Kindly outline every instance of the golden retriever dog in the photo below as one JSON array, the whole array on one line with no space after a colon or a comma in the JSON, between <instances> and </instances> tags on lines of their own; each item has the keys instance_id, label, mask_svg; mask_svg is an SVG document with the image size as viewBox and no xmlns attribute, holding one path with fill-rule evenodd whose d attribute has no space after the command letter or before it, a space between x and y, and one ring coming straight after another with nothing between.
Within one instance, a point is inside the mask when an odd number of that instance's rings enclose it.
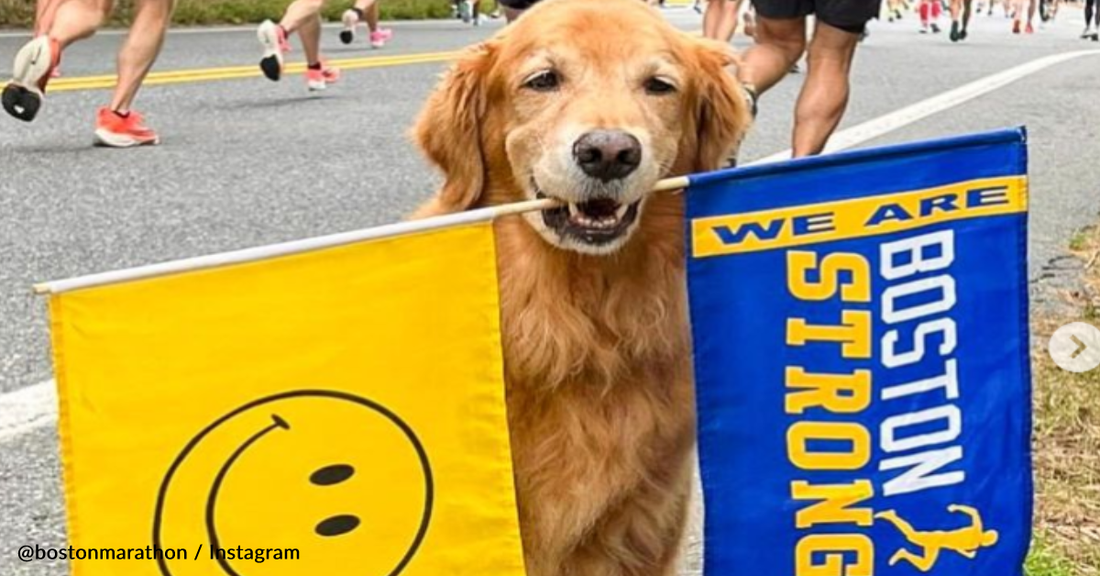
<instances>
[{"instance_id":1,"label":"golden retriever dog","mask_svg":"<svg viewBox=\"0 0 1100 576\"><path fill-rule=\"evenodd\" d=\"M562 207L495 221L507 397L521 528L529 576L673 575L689 506L695 432L689 327L686 303L683 196L650 192L660 178L720 168L735 149L750 119L743 93L726 67L734 62L728 47L678 31L641 0L546 0L491 39L463 53L431 95L413 130L418 144L446 178L440 192L416 213L421 217L537 198L558 199Z\"/></svg>"}]
</instances>

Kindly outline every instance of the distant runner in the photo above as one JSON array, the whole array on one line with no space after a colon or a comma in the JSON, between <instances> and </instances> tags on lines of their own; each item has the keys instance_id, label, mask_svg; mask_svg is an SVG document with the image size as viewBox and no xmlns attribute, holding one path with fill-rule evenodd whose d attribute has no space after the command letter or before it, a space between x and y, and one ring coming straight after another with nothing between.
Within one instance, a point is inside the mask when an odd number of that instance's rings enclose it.
<instances>
[{"instance_id":1,"label":"distant runner","mask_svg":"<svg viewBox=\"0 0 1100 576\"><path fill-rule=\"evenodd\" d=\"M966 39L968 34L967 30L971 18L972 8L972 0L951 0L950 7L952 22L950 34L950 41L955 42Z\"/></svg>"},{"instance_id":2,"label":"distant runner","mask_svg":"<svg viewBox=\"0 0 1100 576\"><path fill-rule=\"evenodd\" d=\"M339 36L342 43L351 44L354 40L357 27L360 23L365 22L368 30L368 39L372 48L382 48L388 40L392 38L392 30L380 27L379 0L357 0L352 8L343 12L342 19L344 27Z\"/></svg>"},{"instance_id":3,"label":"distant runner","mask_svg":"<svg viewBox=\"0 0 1100 576\"><path fill-rule=\"evenodd\" d=\"M1026 34L1030 34L1034 33L1033 21L1037 7L1037 0L1013 0L1014 11L1014 15L1012 31L1015 35L1021 33L1021 23L1026 7L1026 26L1022 29Z\"/></svg>"},{"instance_id":4,"label":"distant runner","mask_svg":"<svg viewBox=\"0 0 1100 576\"><path fill-rule=\"evenodd\" d=\"M1080 37L1084 39L1090 39L1093 41L1100 41L1100 0L1085 0L1085 6L1084 13L1086 24L1085 30Z\"/></svg>"},{"instance_id":5,"label":"distant runner","mask_svg":"<svg viewBox=\"0 0 1100 576\"><path fill-rule=\"evenodd\" d=\"M266 78L277 82L282 76L284 68L284 54L291 50L288 39L291 34L297 32L301 40L307 63L306 77L307 87L310 91L321 91L340 79L340 69L326 65L320 53L321 20L320 13L325 0L296 0L287 7L281 21L277 24L270 20L265 20L258 28L257 35L264 51L259 65Z\"/></svg>"},{"instance_id":6,"label":"distant runner","mask_svg":"<svg viewBox=\"0 0 1100 576\"><path fill-rule=\"evenodd\" d=\"M938 25L938 20L941 13L941 4L940 0L921 0L918 8L921 22L921 33L927 33L930 31L933 33L940 33L940 28Z\"/></svg>"}]
</instances>

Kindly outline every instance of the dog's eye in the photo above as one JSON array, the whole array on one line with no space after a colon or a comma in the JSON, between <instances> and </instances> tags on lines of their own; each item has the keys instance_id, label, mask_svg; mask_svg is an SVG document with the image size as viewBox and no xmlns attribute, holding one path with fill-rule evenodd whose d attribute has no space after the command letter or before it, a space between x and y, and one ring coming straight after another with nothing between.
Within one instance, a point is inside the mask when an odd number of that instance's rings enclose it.
<instances>
[{"instance_id":1,"label":"dog's eye","mask_svg":"<svg viewBox=\"0 0 1100 576\"><path fill-rule=\"evenodd\" d=\"M646 80L644 84L644 88L648 94L657 95L662 95L672 93L676 91L676 87L672 83L657 77L653 77Z\"/></svg>"},{"instance_id":2,"label":"dog's eye","mask_svg":"<svg viewBox=\"0 0 1100 576\"><path fill-rule=\"evenodd\" d=\"M560 85L561 80L559 74L551 70L547 70L538 73L528 78L524 83L524 87L537 91L544 92L556 90Z\"/></svg>"}]
</instances>

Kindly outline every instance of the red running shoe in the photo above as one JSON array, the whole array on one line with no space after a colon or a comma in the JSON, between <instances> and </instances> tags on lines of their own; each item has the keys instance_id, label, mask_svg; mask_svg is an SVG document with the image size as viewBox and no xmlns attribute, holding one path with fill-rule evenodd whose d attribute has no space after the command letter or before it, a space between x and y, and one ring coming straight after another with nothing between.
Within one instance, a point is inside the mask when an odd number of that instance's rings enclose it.
<instances>
[{"instance_id":1,"label":"red running shoe","mask_svg":"<svg viewBox=\"0 0 1100 576\"><path fill-rule=\"evenodd\" d=\"M158 135L152 130L144 125L142 114L131 110L125 117L105 107L99 109L96 122L95 139L97 145L118 148L124 148L148 145L156 145L160 143Z\"/></svg>"}]
</instances>

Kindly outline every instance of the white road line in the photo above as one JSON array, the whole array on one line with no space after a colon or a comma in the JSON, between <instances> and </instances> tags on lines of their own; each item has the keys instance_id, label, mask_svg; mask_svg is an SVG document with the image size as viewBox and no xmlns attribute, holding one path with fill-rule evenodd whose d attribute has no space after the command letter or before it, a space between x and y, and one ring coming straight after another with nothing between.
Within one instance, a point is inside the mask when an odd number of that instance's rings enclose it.
<instances>
[{"instance_id":1,"label":"white road line","mask_svg":"<svg viewBox=\"0 0 1100 576\"><path fill-rule=\"evenodd\" d=\"M1003 87L1015 81L1057 64L1084 56L1100 55L1100 50L1084 50L1046 56L980 79L844 130L833 135L825 149L826 153L844 150L886 134L937 113L954 107ZM792 153L790 149L753 161L748 164L761 164L789 159Z\"/></svg>"},{"instance_id":2,"label":"white road line","mask_svg":"<svg viewBox=\"0 0 1100 576\"><path fill-rule=\"evenodd\" d=\"M57 417L57 400L55 382L50 380L4 394L0 394L0 443L34 429L55 422Z\"/></svg>"},{"instance_id":3,"label":"white road line","mask_svg":"<svg viewBox=\"0 0 1100 576\"><path fill-rule=\"evenodd\" d=\"M938 112L949 109L1054 65L1083 56L1100 55L1100 49L1066 53L1040 58L1016 67L991 75L834 134L827 149L830 153L852 147L908 125ZM57 401L54 381L50 380L0 395L0 444L38 427L54 423L57 416ZM790 157L790 149L748 163L755 164L783 160Z\"/></svg>"}]
</instances>

